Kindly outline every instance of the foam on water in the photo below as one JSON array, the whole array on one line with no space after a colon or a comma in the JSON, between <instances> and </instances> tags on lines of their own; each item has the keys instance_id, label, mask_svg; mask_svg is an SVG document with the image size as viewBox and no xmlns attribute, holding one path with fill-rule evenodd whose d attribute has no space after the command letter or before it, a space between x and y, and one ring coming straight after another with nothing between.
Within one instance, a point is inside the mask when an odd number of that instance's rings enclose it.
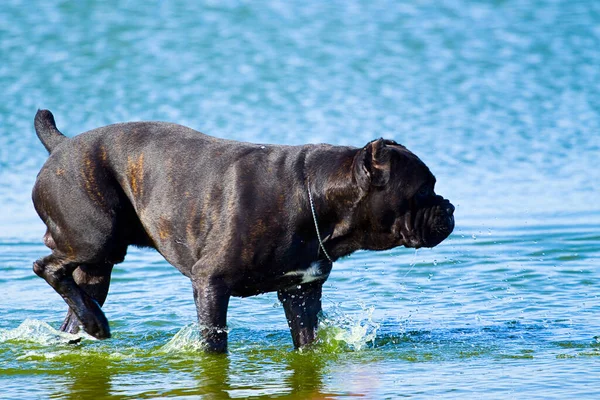
<instances>
[{"instance_id":1,"label":"foam on water","mask_svg":"<svg viewBox=\"0 0 600 400\"><path fill-rule=\"evenodd\" d=\"M321 314L317 343L311 349L328 352L349 351L359 351L372 345L377 335L380 324L373 320L374 307L368 307L361 303L362 310L356 317L343 312L339 306L335 305ZM159 353L196 353L204 351L205 346L197 323L192 323L182 328L164 345L159 349ZM265 332L252 329L241 329L243 337L241 341L262 341ZM289 331L281 331L271 332L267 335L269 339L265 345L272 344L273 340L282 337L288 338ZM236 339L230 336L229 340L231 345L237 345L232 341ZM245 349L244 345L238 349Z\"/></svg>"},{"instance_id":2,"label":"foam on water","mask_svg":"<svg viewBox=\"0 0 600 400\"><path fill-rule=\"evenodd\" d=\"M196 323L184 327L173 336L165 345L160 348L160 351L166 353L173 353L186 352L199 351L203 349L204 345L200 336L200 332Z\"/></svg>"},{"instance_id":3,"label":"foam on water","mask_svg":"<svg viewBox=\"0 0 600 400\"><path fill-rule=\"evenodd\" d=\"M179 330L165 345L160 348L160 352L167 353L177 353L200 352L205 349L206 345L201 336L199 325L196 323L192 323Z\"/></svg>"},{"instance_id":4,"label":"foam on water","mask_svg":"<svg viewBox=\"0 0 600 400\"><path fill-rule=\"evenodd\" d=\"M35 343L43 345L62 344L70 344L78 342L83 338L95 340L94 338L84 333L80 334L72 334L56 330L47 323L42 321L30 319L27 319L16 328L12 329L0 329L0 342L13 341L22 341Z\"/></svg>"},{"instance_id":5,"label":"foam on water","mask_svg":"<svg viewBox=\"0 0 600 400\"><path fill-rule=\"evenodd\" d=\"M343 312L337 305L322 313L320 324L319 338L321 342L326 348L331 350L340 349L358 351L372 345L378 330L381 325L373 320L374 307L368 307L364 304L360 304L362 311L358 317L351 316Z\"/></svg>"}]
</instances>

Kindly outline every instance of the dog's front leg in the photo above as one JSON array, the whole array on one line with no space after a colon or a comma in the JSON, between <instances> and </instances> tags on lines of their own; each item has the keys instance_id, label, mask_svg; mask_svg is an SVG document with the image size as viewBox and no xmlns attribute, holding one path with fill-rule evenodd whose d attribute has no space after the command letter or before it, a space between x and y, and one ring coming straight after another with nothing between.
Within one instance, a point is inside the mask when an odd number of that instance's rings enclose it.
<instances>
[{"instance_id":1,"label":"dog's front leg","mask_svg":"<svg viewBox=\"0 0 600 400\"><path fill-rule=\"evenodd\" d=\"M222 353L227 351L227 334L226 319L227 309L231 293L230 290L221 279L211 278L203 278L199 279L192 279L193 290L201 335L205 343L207 351Z\"/></svg>"},{"instance_id":2,"label":"dog's front leg","mask_svg":"<svg viewBox=\"0 0 600 400\"><path fill-rule=\"evenodd\" d=\"M296 349L312 343L316 339L316 335L318 322L318 314L321 310L322 282L313 282L288 289L278 291L278 296L283 305L292 336L293 342Z\"/></svg>"}]
</instances>

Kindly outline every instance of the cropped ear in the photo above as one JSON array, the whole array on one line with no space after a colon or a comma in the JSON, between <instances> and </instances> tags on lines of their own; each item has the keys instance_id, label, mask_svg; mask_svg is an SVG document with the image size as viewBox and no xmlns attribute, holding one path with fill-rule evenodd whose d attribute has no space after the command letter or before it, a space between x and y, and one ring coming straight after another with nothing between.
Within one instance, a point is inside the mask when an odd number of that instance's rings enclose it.
<instances>
[{"instance_id":1,"label":"cropped ear","mask_svg":"<svg viewBox=\"0 0 600 400\"><path fill-rule=\"evenodd\" d=\"M359 186L364 190L368 190L369 186L379 187L384 186L388 183L390 175L390 163L391 153L386 144L395 144L395 142L380 138L369 143L359 151L355 162L354 173Z\"/></svg>"}]
</instances>

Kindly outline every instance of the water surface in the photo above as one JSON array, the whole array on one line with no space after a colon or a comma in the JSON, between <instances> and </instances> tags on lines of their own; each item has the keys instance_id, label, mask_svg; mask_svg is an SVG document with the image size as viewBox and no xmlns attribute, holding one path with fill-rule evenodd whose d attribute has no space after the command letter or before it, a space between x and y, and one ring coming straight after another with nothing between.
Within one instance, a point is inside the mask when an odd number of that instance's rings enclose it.
<instances>
[{"instance_id":1,"label":"water surface","mask_svg":"<svg viewBox=\"0 0 600 400\"><path fill-rule=\"evenodd\" d=\"M0 382L5 398L136 398L171 397L240 398L265 396L306 398L367 397L598 398L600 379L600 251L599 160L600 154L600 3L588 1L472 2L455 0L446 2L338 1L324 3L219 1L200 4L181 2L25 2L10 0L0 9L0 267ZM425 160L438 179L437 190L457 206L455 233L435 249L360 252L336 263L325 289L323 322L319 345L308 351L294 353L282 310L273 294L233 300L229 308L230 354L212 357L199 353L190 283L155 252L133 249L115 270L105 310L115 337L101 342L57 333L67 306L51 288L31 271L32 261L49 253L40 240L45 230L31 206L30 189L46 155L31 126L37 107L54 111L60 130L71 136L108 123L136 120L163 120L181 123L215 136L248 141L297 144L315 142L360 146L381 135L404 144Z\"/></svg>"}]
</instances>

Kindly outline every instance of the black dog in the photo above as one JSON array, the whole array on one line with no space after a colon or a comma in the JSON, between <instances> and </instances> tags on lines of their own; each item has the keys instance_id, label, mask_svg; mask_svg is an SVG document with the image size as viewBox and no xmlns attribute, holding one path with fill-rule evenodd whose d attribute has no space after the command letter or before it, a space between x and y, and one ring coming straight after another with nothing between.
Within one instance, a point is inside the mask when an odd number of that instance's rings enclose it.
<instances>
[{"instance_id":1,"label":"black dog","mask_svg":"<svg viewBox=\"0 0 600 400\"><path fill-rule=\"evenodd\" d=\"M453 205L434 192L435 178L424 163L406 148L391 140L377 139L360 148L333 146L324 144L296 146L262 145L218 139L179 125L160 122L138 122L109 125L69 139L59 132L50 111L40 109L35 118L35 130L50 156L38 175L33 191L34 207L48 228L43 240L53 253L33 263L35 273L46 280L64 299L70 308L61 330L75 333L81 324L86 332L98 338L110 338L109 323L101 309L107 295L112 267L123 260L129 245L153 247L191 280L199 322L208 350L226 351L226 314L230 296L248 296L276 290L283 305L295 347L314 342L321 303L322 285L329 276L333 261L360 249L383 250L403 245L416 248L437 246L454 228Z\"/></svg>"}]
</instances>

